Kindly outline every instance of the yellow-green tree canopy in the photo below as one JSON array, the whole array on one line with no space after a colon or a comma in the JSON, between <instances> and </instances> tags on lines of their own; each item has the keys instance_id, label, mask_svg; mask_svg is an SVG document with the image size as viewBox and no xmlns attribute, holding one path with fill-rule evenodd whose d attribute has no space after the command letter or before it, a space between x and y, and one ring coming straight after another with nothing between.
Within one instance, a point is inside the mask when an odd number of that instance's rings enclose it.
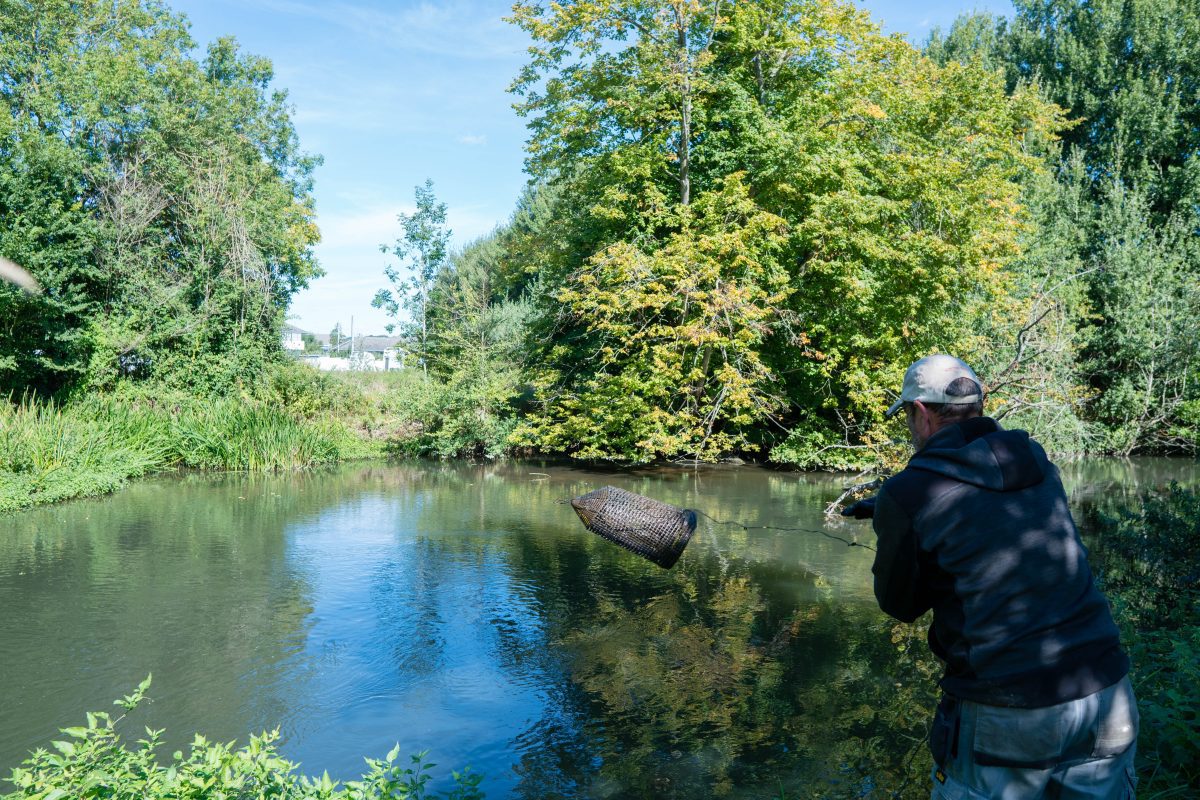
<instances>
[{"instance_id":1,"label":"yellow-green tree canopy","mask_svg":"<svg viewBox=\"0 0 1200 800\"><path fill-rule=\"evenodd\" d=\"M827 449L879 439L882 416L907 362L936 349L972 358L995 346L989 335L1025 312L1009 290L1022 226L1021 181L1039 170L1046 147L1062 121L1058 110L1027 89L1007 93L1003 77L977 65L935 64L898 37L886 37L850 4L824 0L772 0L760 4L590 1L515 5L513 19L534 38L530 63L515 83L519 111L530 118L529 168L558 189L557 231L565 243L540 264L544 292L536 325L536 411L517 434L525 444L618 460L716 456L729 450L761 447L791 461L830 463Z\"/></svg>"}]
</instances>

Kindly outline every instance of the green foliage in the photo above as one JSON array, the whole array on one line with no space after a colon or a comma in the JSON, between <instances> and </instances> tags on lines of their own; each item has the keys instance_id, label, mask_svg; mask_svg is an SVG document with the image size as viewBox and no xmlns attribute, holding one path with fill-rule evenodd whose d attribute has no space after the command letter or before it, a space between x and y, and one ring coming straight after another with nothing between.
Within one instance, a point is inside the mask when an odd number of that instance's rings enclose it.
<instances>
[{"instance_id":1,"label":"green foliage","mask_svg":"<svg viewBox=\"0 0 1200 800\"><path fill-rule=\"evenodd\" d=\"M1092 412L1105 437L1104 450L1125 455L1138 448L1176 449L1195 446L1200 440L1200 430L1184 421L1181 407L1200 398L1195 376L1200 375L1200 355L1193 344L1200 340L1200 256L1194 223L1177 216L1155 226L1145 193L1113 186L1103 200L1094 239L1097 264L1103 267L1092 283L1093 303L1104 323L1091 326L1083 366L1101 394Z\"/></svg>"},{"instance_id":2,"label":"green foliage","mask_svg":"<svg viewBox=\"0 0 1200 800\"><path fill-rule=\"evenodd\" d=\"M8 511L39 503L52 503L78 496L87 496L111 492L123 486L127 480L161 468L167 460L167 442L165 421L157 415L140 414L127 407L96 402L64 408L27 400L17 405L0 402L0 511Z\"/></svg>"},{"instance_id":3,"label":"green foliage","mask_svg":"<svg viewBox=\"0 0 1200 800\"><path fill-rule=\"evenodd\" d=\"M1023 331L1029 368L1008 369L1002 379L1010 389L1033 383L1037 390L1013 396L1005 406L1035 426L1043 426L1060 449L1112 452L1195 450L1196 367L1192 350L1200 256L1194 245L1200 184L1196 96L1200 12L1193 3L1163 0L1139 3L1030 0L1018 3L1012 21L979 14L960 17L945 38L936 32L925 48L934 60L981 63L1004 73L1012 90L1032 82L1048 98L1063 107L1074 122L1066 130L1056 198L1036 186L1029 187L1039 227L1027 246L1036 256L1026 261L1029 277L1060 275L1059 279L1032 285L1039 323ZM1039 293L1065 283L1052 262L1069 263L1078 279L1065 292Z\"/></svg>"},{"instance_id":4,"label":"green foliage","mask_svg":"<svg viewBox=\"0 0 1200 800\"><path fill-rule=\"evenodd\" d=\"M1065 135L1064 142L1081 148L1102 192L1107 179L1147 191L1151 207L1165 218L1174 210L1194 211L1200 176L1195 160L1200 142L1200 105L1196 104L1195 88L1200 72L1200 8L1188 0L1151 0L1135 3L1111 0L1019 0L1007 42L1010 80L1037 79L1048 96L1081 122Z\"/></svg>"},{"instance_id":5,"label":"green foliage","mask_svg":"<svg viewBox=\"0 0 1200 800\"><path fill-rule=\"evenodd\" d=\"M313 220L311 173L318 160L299 151L284 92L272 91L270 62L240 53L233 39L217 40L198 61L183 18L157 3L134 0L71 3L7 0L0 7L0 252L28 269L47 291L33 298L0 285L0 393L109 390L120 382L154 377L163 384L195 393L226 392L279 354L279 332L289 298L319 272L311 251L318 237Z\"/></svg>"},{"instance_id":6,"label":"green foliage","mask_svg":"<svg viewBox=\"0 0 1200 800\"><path fill-rule=\"evenodd\" d=\"M733 175L720 190L701 195L695 203L682 209L677 232L649 252L627 242L611 245L570 276L553 298L560 306L560 325L577 330L578 342L556 340L547 353L549 364L536 381L543 397L539 414L517 435L519 440L547 449L568 451L578 457L641 461L684 453L705 460L746 444L746 430L778 409L782 400L772 395L772 375L759 352L787 296L786 275L774 259L786 229L783 220L755 206L740 175ZM580 374L575 361L584 347L592 353L588 372Z\"/></svg>"},{"instance_id":7,"label":"green foliage","mask_svg":"<svg viewBox=\"0 0 1200 800\"><path fill-rule=\"evenodd\" d=\"M1200 561L1194 544L1200 532L1200 493L1174 485L1159 495L1146 495L1140 507L1103 518L1100 532L1102 584L1114 602L1133 664L1133 678L1142 716L1138 755L1143 791L1150 796L1168 796L1184 787L1193 792L1200 790L1200 743L1194 735L1200 720Z\"/></svg>"},{"instance_id":8,"label":"green foliage","mask_svg":"<svg viewBox=\"0 0 1200 800\"><path fill-rule=\"evenodd\" d=\"M415 187L416 211L412 214L401 214L397 217L403 232L393 246L382 245L381 250L409 263L406 270L409 274L406 278L395 265L389 265L384 271L393 288L379 290L372 301L374 307L383 309L393 318L399 320L402 309L410 314L403 328L411 352L415 353L424 371L428 371L428 340L431 297L434 285L446 262L451 231L445 227L447 206L436 199L431 179L422 186ZM394 328L394 324L387 327L390 333Z\"/></svg>"},{"instance_id":9,"label":"green foliage","mask_svg":"<svg viewBox=\"0 0 1200 800\"><path fill-rule=\"evenodd\" d=\"M986 12L973 12L960 15L952 24L950 30L944 33L939 27L933 29L923 49L926 55L940 65L945 66L951 62L970 63L974 61L991 70L1005 70L1008 44L1006 40L1007 20Z\"/></svg>"},{"instance_id":10,"label":"green foliage","mask_svg":"<svg viewBox=\"0 0 1200 800\"><path fill-rule=\"evenodd\" d=\"M110 492L122 487L128 479L169 468L265 471L294 469L381 454L381 445L353 430L344 418L315 412L306 418L275 404L249 397L202 401L180 394L163 396L93 397L62 405L28 399L16 405L0 403L0 511ZM315 408L313 400L293 400L298 407Z\"/></svg>"},{"instance_id":11,"label":"green foliage","mask_svg":"<svg viewBox=\"0 0 1200 800\"><path fill-rule=\"evenodd\" d=\"M1030 211L1032 226L1023 233L1022 250L1014 269L1015 279L1012 291L1028 309L1018 331L995 329L989 337L1006 345L981 354L976 371L988 377L989 413L1008 426L1027 430L1052 453L1079 453L1097 446L1086 420L1087 404L1095 394L1088 391L1080 363L1086 340L1089 280L1096 268L1088 261L1082 249L1094 226L1094 209L1088 198L1088 176L1078 151L1054 171L1027 182L1022 199Z\"/></svg>"},{"instance_id":12,"label":"green foliage","mask_svg":"<svg viewBox=\"0 0 1200 800\"><path fill-rule=\"evenodd\" d=\"M881 417L906 363L932 350L954 351L968 359L992 350L1027 313L1031 300L1011 293L1026 211L1021 204L1022 182L1036 175L1061 117L1032 90L1007 91L1002 77L980 64L936 63L880 32L855 7L830 0L778 1L716 9L696 3L581 2L545 6L518 3L512 19L531 35L530 63L514 83L519 112L530 118L529 167L537 178L557 188L555 227L566 246L551 251L540 272L546 293L535 300L533 376L537 402L517 441L582 457L636 462L682 456L708 459L732 450L767 452L775 459L818 464L833 442L866 449L892 438Z\"/></svg>"},{"instance_id":13,"label":"green foliage","mask_svg":"<svg viewBox=\"0 0 1200 800\"><path fill-rule=\"evenodd\" d=\"M446 206L436 202L429 184L417 190L418 210L413 216L400 215L404 233L392 252L412 260L412 278L405 281L393 267L386 272L394 288L378 292L375 302L397 317L403 309L410 315L403 329L408 350L418 356L422 367L419 377L406 369L394 388L391 404L397 429L388 444L394 454L446 457L497 457L505 451L516 420L516 406L523 391L522 368L525 357L523 346L530 305L520 295L529 275L521 264L518 243L528 233L530 215L545 215L533 209L519 210L508 225L454 253L446 253L449 231L444 228ZM528 194L525 203L537 204Z\"/></svg>"},{"instance_id":14,"label":"green foliage","mask_svg":"<svg viewBox=\"0 0 1200 800\"><path fill-rule=\"evenodd\" d=\"M145 729L145 736L132 749L125 744L116 726L126 718L103 712L88 713L86 726L61 729L66 738L52 743L54 751L36 750L8 779L17 789L3 797L43 800L114 798L146 800L206 800L219 797L228 800L262 800L269 797L301 800L422 800L439 796L451 800L477 800L485 795L478 788L482 777L466 769L452 774L454 787L436 795L428 789L430 763L426 763L424 753L413 755L408 767L396 763L400 748L394 748L383 760L367 758L368 771L360 781L351 781L341 788L325 774L318 778L295 775L298 766L277 754L278 730L251 736L248 744L236 750L233 743L214 743L197 734L186 754L177 750L164 767L160 760L161 730ZM149 676L133 693L115 702L128 713L141 704L150 685Z\"/></svg>"},{"instance_id":15,"label":"green foliage","mask_svg":"<svg viewBox=\"0 0 1200 800\"><path fill-rule=\"evenodd\" d=\"M394 401L400 430L388 443L389 452L403 456L432 456L444 458L498 457L504 453L516 422L510 406L514 399L515 376L512 371L498 372L463 369L446 379L434 378L426 380L416 373L406 371L405 380L395 388Z\"/></svg>"}]
</instances>

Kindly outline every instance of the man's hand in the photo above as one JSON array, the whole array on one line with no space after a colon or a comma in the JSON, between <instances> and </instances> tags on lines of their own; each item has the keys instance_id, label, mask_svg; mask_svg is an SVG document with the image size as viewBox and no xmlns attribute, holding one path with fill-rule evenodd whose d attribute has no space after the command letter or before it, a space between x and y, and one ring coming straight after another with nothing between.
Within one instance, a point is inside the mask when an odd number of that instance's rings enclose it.
<instances>
[{"instance_id":1,"label":"man's hand","mask_svg":"<svg viewBox=\"0 0 1200 800\"><path fill-rule=\"evenodd\" d=\"M876 497L871 497L860 500L845 508L841 511L841 515L847 517L852 517L856 519L868 519L873 518L875 509Z\"/></svg>"}]
</instances>

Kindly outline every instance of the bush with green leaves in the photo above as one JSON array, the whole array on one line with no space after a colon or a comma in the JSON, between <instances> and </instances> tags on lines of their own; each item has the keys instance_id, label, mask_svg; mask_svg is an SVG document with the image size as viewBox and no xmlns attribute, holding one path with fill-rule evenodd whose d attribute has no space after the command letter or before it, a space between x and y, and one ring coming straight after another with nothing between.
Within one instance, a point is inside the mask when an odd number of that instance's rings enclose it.
<instances>
[{"instance_id":1,"label":"bush with green leaves","mask_svg":"<svg viewBox=\"0 0 1200 800\"><path fill-rule=\"evenodd\" d=\"M62 728L67 738L52 743L54 750L36 749L8 779L17 789L3 796L6 800L83 800L93 798L115 798L121 800L267 800L423 800L439 797L448 800L476 800L485 796L479 788L482 777L468 769L452 773L453 787L438 794L429 789L431 763L425 762L425 752L410 756L410 765L397 764L399 746L382 759L366 759L368 769L361 779L341 786L326 773L317 779L296 774L297 765L282 757L277 751L278 730L251 736L248 744L240 748L195 736L188 752L176 751L164 765L158 756L163 730L145 729L145 736L133 748L126 745L116 727L126 718L98 711L86 715L86 726ZM133 693L114 703L127 713L144 701L151 680L148 676Z\"/></svg>"},{"instance_id":2,"label":"bush with green leaves","mask_svg":"<svg viewBox=\"0 0 1200 800\"><path fill-rule=\"evenodd\" d=\"M389 441L387 447L391 454L404 457L431 456L443 458L466 457L496 458L505 452L516 421L513 404L518 392L517 383L512 370L494 372L466 368L444 380L436 377L425 378L418 372L411 370L395 388L395 407L400 429Z\"/></svg>"},{"instance_id":3,"label":"bush with green leaves","mask_svg":"<svg viewBox=\"0 0 1200 800\"><path fill-rule=\"evenodd\" d=\"M1200 554L1194 546L1200 532L1200 493L1173 484L1166 492L1146 496L1139 507L1100 518L1101 583L1113 601L1133 665L1132 674L1142 719L1139 741L1139 769L1145 796L1182 798L1200 790L1200 698Z\"/></svg>"}]
</instances>

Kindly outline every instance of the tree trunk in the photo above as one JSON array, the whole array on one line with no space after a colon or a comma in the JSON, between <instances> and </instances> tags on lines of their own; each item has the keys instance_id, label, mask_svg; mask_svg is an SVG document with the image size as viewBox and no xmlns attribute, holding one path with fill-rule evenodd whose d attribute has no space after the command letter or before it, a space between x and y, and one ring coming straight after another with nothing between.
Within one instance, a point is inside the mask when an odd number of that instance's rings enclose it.
<instances>
[{"instance_id":1,"label":"tree trunk","mask_svg":"<svg viewBox=\"0 0 1200 800\"><path fill-rule=\"evenodd\" d=\"M677 4L676 9L678 56L678 67L681 77L681 91L680 114L681 119L680 138L677 150L679 165L678 179L680 190L681 205L687 206L690 202L690 176L689 151L692 108L691 85L691 68L687 48L687 22L685 14Z\"/></svg>"},{"instance_id":2,"label":"tree trunk","mask_svg":"<svg viewBox=\"0 0 1200 800\"><path fill-rule=\"evenodd\" d=\"M757 98L760 106L765 106L765 82L762 67L762 62L763 54L760 50L753 59L754 70L757 87Z\"/></svg>"}]
</instances>

